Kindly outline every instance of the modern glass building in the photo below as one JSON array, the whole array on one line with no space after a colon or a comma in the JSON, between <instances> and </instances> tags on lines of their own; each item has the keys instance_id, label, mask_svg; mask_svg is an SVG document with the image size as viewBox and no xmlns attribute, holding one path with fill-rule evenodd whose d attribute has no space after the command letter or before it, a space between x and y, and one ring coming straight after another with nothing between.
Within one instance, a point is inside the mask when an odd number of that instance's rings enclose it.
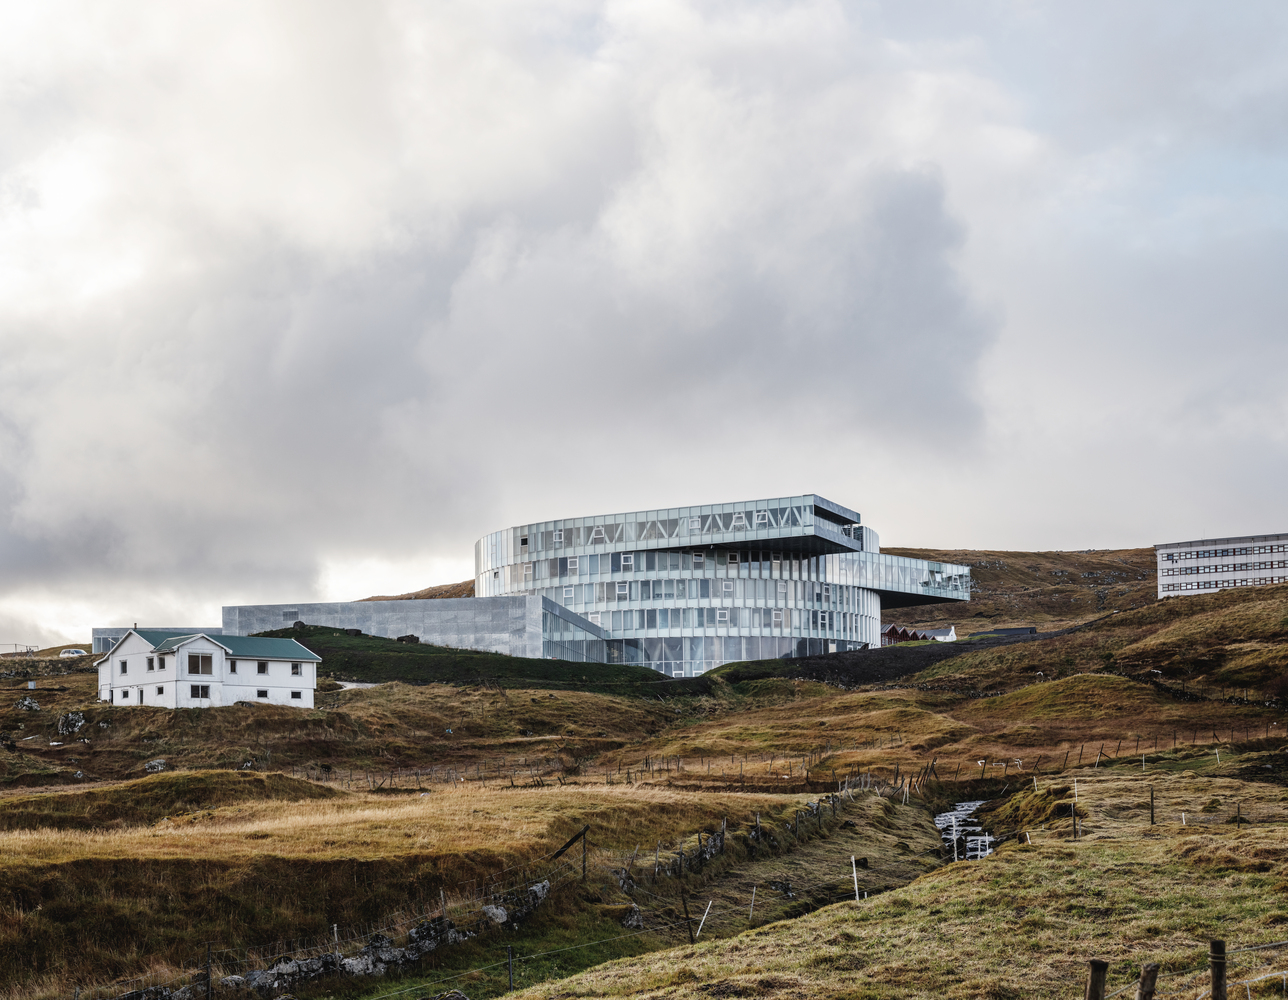
<instances>
[{"instance_id":1,"label":"modern glass building","mask_svg":"<svg viewBox=\"0 0 1288 1000\"><path fill-rule=\"evenodd\" d=\"M880 554L877 533L860 524L860 514L813 494L782 498L558 520L520 526L489 534L476 543L476 597L539 594L603 629L607 662L643 663L672 676L694 676L726 662L836 652L880 645L881 608L969 600L970 567Z\"/></svg>"}]
</instances>

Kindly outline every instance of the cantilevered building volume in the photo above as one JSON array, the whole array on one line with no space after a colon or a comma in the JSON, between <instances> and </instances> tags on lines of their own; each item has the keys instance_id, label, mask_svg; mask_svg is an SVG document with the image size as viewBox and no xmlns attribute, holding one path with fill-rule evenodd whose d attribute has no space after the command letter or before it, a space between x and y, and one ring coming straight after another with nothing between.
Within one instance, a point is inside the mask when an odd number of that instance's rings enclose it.
<instances>
[{"instance_id":1,"label":"cantilevered building volume","mask_svg":"<svg viewBox=\"0 0 1288 1000\"><path fill-rule=\"evenodd\" d=\"M543 619L543 655L560 658L644 664L673 676L693 676L730 661L813 655L880 646L881 608L969 600L970 567L880 554L877 533L860 524L860 514L815 495L539 522L492 533L476 543L476 600L517 595L540 596L573 614Z\"/></svg>"}]
</instances>

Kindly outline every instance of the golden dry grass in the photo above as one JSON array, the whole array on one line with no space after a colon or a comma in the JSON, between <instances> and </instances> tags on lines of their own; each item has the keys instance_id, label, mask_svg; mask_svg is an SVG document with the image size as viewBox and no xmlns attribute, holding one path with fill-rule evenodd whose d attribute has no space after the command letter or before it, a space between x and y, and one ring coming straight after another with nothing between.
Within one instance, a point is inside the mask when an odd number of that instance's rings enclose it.
<instances>
[{"instance_id":1,"label":"golden dry grass","mask_svg":"<svg viewBox=\"0 0 1288 1000\"><path fill-rule=\"evenodd\" d=\"M669 953L609 963L584 974L525 990L520 997L710 997L714 996L890 998L1056 997L1076 995L1083 987L1087 958L1102 957L1111 961L1110 988L1125 984L1146 960L1163 963L1160 991L1199 990L1206 977L1186 971L1203 965L1207 937L1223 937L1232 948L1282 938L1281 924L1288 921L1288 827L1180 826L1180 806L1216 797L1281 808L1282 789L1219 778L1186 778L1168 773L1104 777L1085 771L1079 779L1079 804L1086 809L1086 839L1073 843L1064 831L1036 831L1032 843L1010 843L989 859L937 869L907 886L860 904L846 903L727 939L674 948ZM1238 955L1230 973L1236 979L1270 968L1288 968L1288 955L1274 951ZM1176 821L1148 827L1148 786L1155 786L1159 811L1177 813ZM1253 988L1253 996L1279 995L1277 983Z\"/></svg>"}]
</instances>

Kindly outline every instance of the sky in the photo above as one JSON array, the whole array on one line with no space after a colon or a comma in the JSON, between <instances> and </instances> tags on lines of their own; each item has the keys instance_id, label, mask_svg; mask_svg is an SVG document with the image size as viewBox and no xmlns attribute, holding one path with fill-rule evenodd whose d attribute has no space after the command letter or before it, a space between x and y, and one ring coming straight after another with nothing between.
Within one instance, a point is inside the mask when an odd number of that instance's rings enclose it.
<instances>
[{"instance_id":1,"label":"sky","mask_svg":"<svg viewBox=\"0 0 1288 1000\"><path fill-rule=\"evenodd\" d=\"M1266 2L966 0L878 2L623 1L45 3L0 2L0 644L84 641L95 624L218 625L222 604L356 599L472 577L474 541L495 529L545 519L816 492L859 511L886 546L1035 550L1146 546L1172 540L1288 530L1283 500L1288 484L1288 5Z\"/></svg>"}]
</instances>

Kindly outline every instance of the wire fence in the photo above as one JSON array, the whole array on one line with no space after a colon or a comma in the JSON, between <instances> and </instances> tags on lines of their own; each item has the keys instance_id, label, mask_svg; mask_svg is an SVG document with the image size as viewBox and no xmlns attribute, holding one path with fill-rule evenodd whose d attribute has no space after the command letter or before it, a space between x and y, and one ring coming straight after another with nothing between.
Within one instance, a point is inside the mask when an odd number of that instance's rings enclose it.
<instances>
[{"instance_id":1,"label":"wire fence","mask_svg":"<svg viewBox=\"0 0 1288 1000\"><path fill-rule=\"evenodd\" d=\"M583 830L580 852L567 853L570 846L498 871L484 881L442 889L437 904L396 911L368 924L330 928L332 933L233 949L209 949L204 964L169 978L148 977L83 993L86 1000L116 996L120 1000L202 1000L217 977L240 976L247 986L281 988L301 980L332 974L378 975L407 969L432 950L486 935L526 919L548 896L594 872L597 878L613 877L635 902L639 926L611 941L652 933L733 933L754 925L756 892L779 892L779 898L796 898L814 908L879 892L871 877L880 873L868 868L862 888L856 868L848 886L845 877L817 880L794 879L792 886L752 886L746 900L710 900L702 916L673 917L676 904L687 905L683 877L701 870L725 851L728 833L722 820L717 833L700 831L665 850L660 842L649 852L613 850L590 845ZM887 776L854 767L835 777L832 791L804 804L787 819L763 826L760 820L736 832L753 843L774 845L781 834L798 840L841 824L843 804L868 795L908 803L913 796L942 798L963 780L941 779L936 759L907 773L899 765ZM974 856L983 856L1007 840L1079 839L1092 818L1089 783L1055 806L1068 805L1068 815L1037 827L979 831ZM1191 808L1168 803L1176 815L1152 816L1149 820L1199 826L1288 823L1288 804L1229 804L1195 799ZM830 747L798 756L764 753L760 763L798 780L842 747ZM465 779L461 768L389 771L389 782L449 783L454 786ZM686 774L684 758L645 758L627 774ZM558 757L521 758L531 786L562 766ZM922 854L969 858L969 830ZM1026 783L1037 776L1038 768L1027 772L1019 762L1015 777ZM1281 973L1263 970L1246 984L1266 981ZM696 770L704 774L716 759L700 758ZM736 756L718 759L729 771L739 762ZM552 953L543 952L516 958L522 963ZM1041 772L1048 783L1060 770ZM517 784L515 766L506 785ZM562 949L594 947L599 941Z\"/></svg>"}]
</instances>

